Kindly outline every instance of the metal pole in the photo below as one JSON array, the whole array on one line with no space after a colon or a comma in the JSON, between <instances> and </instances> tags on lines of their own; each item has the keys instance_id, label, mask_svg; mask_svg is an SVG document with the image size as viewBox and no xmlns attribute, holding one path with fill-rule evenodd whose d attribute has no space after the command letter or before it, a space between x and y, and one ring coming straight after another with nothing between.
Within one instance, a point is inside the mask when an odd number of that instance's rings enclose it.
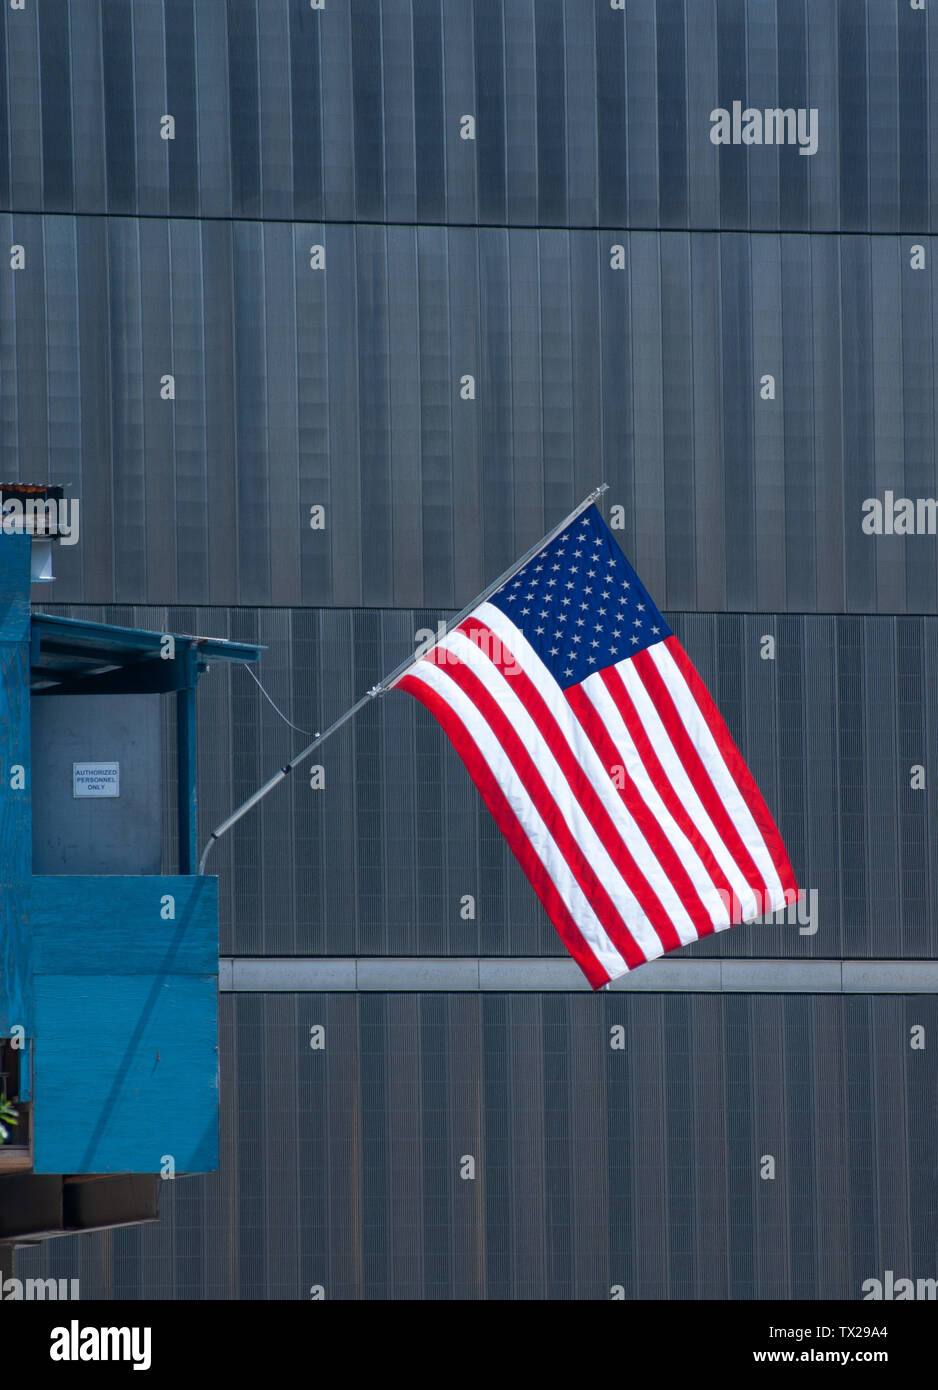
<instances>
[{"instance_id":1,"label":"metal pole","mask_svg":"<svg viewBox=\"0 0 938 1390\"><path fill-rule=\"evenodd\" d=\"M208 856L215 842L282 781L323 742L341 727L371 700L389 690L425 653L410 655L384 679L373 687L352 706L266 782L212 831L199 860L198 873L203 875ZM496 579L448 622L436 645L471 612L558 535L589 506L608 490L608 484L603 483L596 488L561 522Z\"/></svg>"}]
</instances>

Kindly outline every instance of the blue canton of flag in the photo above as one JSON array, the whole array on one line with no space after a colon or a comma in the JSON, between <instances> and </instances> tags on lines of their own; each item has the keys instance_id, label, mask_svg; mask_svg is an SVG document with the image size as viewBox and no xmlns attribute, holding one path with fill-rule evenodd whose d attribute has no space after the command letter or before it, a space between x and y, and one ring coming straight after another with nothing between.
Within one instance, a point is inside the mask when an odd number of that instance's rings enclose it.
<instances>
[{"instance_id":1,"label":"blue canton of flag","mask_svg":"<svg viewBox=\"0 0 938 1390\"><path fill-rule=\"evenodd\" d=\"M671 630L595 508L591 509L526 564L513 578L490 596L489 602L497 605L518 627L563 689L672 635Z\"/></svg>"}]
</instances>

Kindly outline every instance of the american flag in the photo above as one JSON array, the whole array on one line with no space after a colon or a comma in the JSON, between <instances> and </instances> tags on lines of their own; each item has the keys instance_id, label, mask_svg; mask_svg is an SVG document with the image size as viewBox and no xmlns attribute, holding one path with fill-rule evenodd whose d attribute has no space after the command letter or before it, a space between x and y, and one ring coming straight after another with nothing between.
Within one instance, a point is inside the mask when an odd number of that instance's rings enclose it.
<instances>
[{"instance_id":1,"label":"american flag","mask_svg":"<svg viewBox=\"0 0 938 1390\"><path fill-rule=\"evenodd\" d=\"M397 684L423 702L447 733L562 939L594 989L654 958L736 923L774 912L797 897L797 884L777 827L718 710L689 659L593 505L541 549L408 670Z\"/></svg>"}]
</instances>

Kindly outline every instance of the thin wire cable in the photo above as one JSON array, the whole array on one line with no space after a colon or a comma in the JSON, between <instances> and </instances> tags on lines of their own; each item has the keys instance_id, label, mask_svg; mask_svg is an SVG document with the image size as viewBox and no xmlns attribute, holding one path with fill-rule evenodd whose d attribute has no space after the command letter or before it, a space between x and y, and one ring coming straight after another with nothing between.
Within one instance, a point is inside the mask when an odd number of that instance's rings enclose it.
<instances>
[{"instance_id":1,"label":"thin wire cable","mask_svg":"<svg viewBox=\"0 0 938 1390\"><path fill-rule=\"evenodd\" d=\"M282 720L292 729L308 737L318 737L318 730L316 734L292 723L283 713L275 703L247 662L243 661L235 664L242 665L251 678L256 684L265 698Z\"/></svg>"}]
</instances>

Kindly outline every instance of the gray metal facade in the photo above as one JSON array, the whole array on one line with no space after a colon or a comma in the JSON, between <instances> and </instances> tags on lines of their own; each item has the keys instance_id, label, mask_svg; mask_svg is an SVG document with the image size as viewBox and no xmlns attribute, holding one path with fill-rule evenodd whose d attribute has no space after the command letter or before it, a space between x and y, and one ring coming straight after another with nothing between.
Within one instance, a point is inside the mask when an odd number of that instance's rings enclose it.
<instances>
[{"instance_id":1,"label":"gray metal facade","mask_svg":"<svg viewBox=\"0 0 938 1390\"><path fill-rule=\"evenodd\" d=\"M80 1277L82 1297L308 1299L317 1284L328 1298L610 1298L616 1285L630 1298L859 1298L866 1278L929 1276L938 1239L934 1198L936 999L739 996L547 996L271 995L222 996L222 1172L163 1184L158 1227L55 1241L44 1249L16 1252L19 1276ZM927 1049L909 1051L910 1028L925 1025ZM308 1047L313 1025L325 1026L325 1049ZM476 1158L476 1180L459 1178L463 1157ZM775 1180L758 1176L764 1155L775 1158ZM614 1026L624 1026L624 1048L610 1047Z\"/></svg>"},{"instance_id":2,"label":"gray metal facade","mask_svg":"<svg viewBox=\"0 0 938 1390\"><path fill-rule=\"evenodd\" d=\"M801 886L817 891L817 932L790 926L742 926L685 949L686 955L891 958L938 957L938 815L930 789L912 789L913 768L938 766L938 617L665 614L704 679L779 823ZM223 955L564 955L564 948L449 742L414 698L393 690L361 713L214 848L208 869L219 873ZM166 631L192 631L267 645L257 669L270 696L291 722L315 734L413 649L415 634L449 615L429 610L135 608L72 605L66 615ZM285 726L243 667L214 667L199 683L200 839L309 740ZM174 765L166 756L164 871L175 871ZM776 659L761 659L763 634L776 637ZM475 919L460 915L465 894L475 897ZM311 767L322 766L324 787L310 789Z\"/></svg>"},{"instance_id":3,"label":"gray metal facade","mask_svg":"<svg viewBox=\"0 0 938 1390\"><path fill-rule=\"evenodd\" d=\"M291 0L36 0L20 12L0 5L0 478L67 483L82 502L80 544L56 550L57 583L35 596L65 615L266 643L259 678L295 725L319 730L604 478L624 516L621 543L708 684L780 824L800 884L818 892L818 931L742 926L682 953L689 958L924 961L937 957L938 537L863 534L861 504L870 497L938 498L938 8L881 0L571 0ZM17 1253L17 1274L80 1277L83 1297L359 1298L860 1297L865 1278L937 1276L934 995L321 993L229 992L221 996L222 1171L163 1185L159 1226L57 1241ZM411 698L390 694L322 748L323 789L298 774L216 848L224 956L563 957L559 941L438 726ZM243 669L213 670L199 685L200 811L205 832L307 740L286 728ZM818 152L711 144L712 108L817 108ZM165 868L173 868L174 769L165 769Z\"/></svg>"}]
</instances>

